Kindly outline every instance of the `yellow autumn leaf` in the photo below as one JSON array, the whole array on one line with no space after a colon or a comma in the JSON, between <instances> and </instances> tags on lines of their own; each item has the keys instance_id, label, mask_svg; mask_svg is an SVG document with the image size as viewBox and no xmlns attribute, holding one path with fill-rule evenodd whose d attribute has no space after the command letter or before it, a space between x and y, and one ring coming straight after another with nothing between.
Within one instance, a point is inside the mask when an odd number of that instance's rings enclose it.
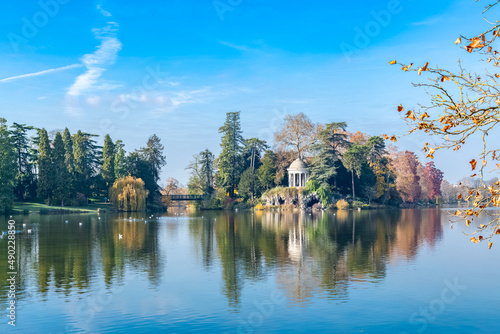
<instances>
[{"instance_id":1,"label":"yellow autumn leaf","mask_svg":"<svg viewBox=\"0 0 500 334\"><path fill-rule=\"evenodd\" d=\"M393 60L388 63L391 65L393 65L397 63L396 60Z\"/></svg>"},{"instance_id":2,"label":"yellow autumn leaf","mask_svg":"<svg viewBox=\"0 0 500 334\"><path fill-rule=\"evenodd\" d=\"M488 248L491 249L493 244L492 242L489 242Z\"/></svg>"},{"instance_id":3,"label":"yellow autumn leaf","mask_svg":"<svg viewBox=\"0 0 500 334\"><path fill-rule=\"evenodd\" d=\"M399 113L400 112L405 110L404 109L402 105L400 103L397 109Z\"/></svg>"},{"instance_id":4,"label":"yellow autumn leaf","mask_svg":"<svg viewBox=\"0 0 500 334\"><path fill-rule=\"evenodd\" d=\"M455 42L456 46L457 45L461 43L461 37L458 37L456 41Z\"/></svg>"}]
</instances>

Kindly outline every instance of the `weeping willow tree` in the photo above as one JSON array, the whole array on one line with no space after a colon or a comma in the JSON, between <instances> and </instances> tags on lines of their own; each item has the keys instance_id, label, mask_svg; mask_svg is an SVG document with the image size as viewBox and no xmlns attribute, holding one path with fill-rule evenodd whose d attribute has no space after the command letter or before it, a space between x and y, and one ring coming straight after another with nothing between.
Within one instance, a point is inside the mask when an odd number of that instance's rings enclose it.
<instances>
[{"instance_id":1,"label":"weeping willow tree","mask_svg":"<svg viewBox=\"0 0 500 334\"><path fill-rule=\"evenodd\" d=\"M113 205L119 209L120 211L131 212L143 211L145 208L145 204L149 191L144 188L145 184L142 179L133 177L129 175L116 180L110 190L110 197Z\"/></svg>"}]
</instances>

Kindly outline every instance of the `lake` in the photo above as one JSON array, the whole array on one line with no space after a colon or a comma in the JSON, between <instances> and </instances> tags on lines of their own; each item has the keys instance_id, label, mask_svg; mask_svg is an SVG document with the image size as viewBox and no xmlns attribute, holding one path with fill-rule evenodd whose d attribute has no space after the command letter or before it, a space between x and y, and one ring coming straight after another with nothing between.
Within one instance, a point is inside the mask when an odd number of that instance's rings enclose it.
<instances>
[{"instance_id":1,"label":"lake","mask_svg":"<svg viewBox=\"0 0 500 334\"><path fill-rule=\"evenodd\" d=\"M486 243L475 246L463 232L468 229L462 222L450 229L448 210L433 209L296 213L272 211L258 212L174 212L157 216L107 214L14 216L16 229L23 232L16 235L16 264L15 327L8 325L9 318L7 236L0 239L0 287L1 318L0 333L174 333L183 332L226 333L309 332L368 333L500 333L500 295L498 284L500 273L500 242L489 251ZM0 229L7 232L8 218L0 217Z\"/></svg>"}]
</instances>

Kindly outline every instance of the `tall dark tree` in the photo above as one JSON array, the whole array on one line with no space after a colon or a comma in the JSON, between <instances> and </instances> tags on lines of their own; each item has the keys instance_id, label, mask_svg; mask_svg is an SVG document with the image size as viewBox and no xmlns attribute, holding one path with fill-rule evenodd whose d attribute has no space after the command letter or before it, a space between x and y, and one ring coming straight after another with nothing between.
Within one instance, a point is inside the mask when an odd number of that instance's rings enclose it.
<instances>
[{"instance_id":1,"label":"tall dark tree","mask_svg":"<svg viewBox=\"0 0 500 334\"><path fill-rule=\"evenodd\" d=\"M243 167L242 155L244 144L240 122L240 112L230 112L226 114L226 120L223 126L219 128L219 133L222 133L221 145L222 150L217 160L217 168L218 166L217 180L220 186L225 189L231 198L234 197L235 190L239 182Z\"/></svg>"},{"instance_id":2,"label":"tall dark tree","mask_svg":"<svg viewBox=\"0 0 500 334\"><path fill-rule=\"evenodd\" d=\"M35 197L36 187L35 176L33 170L30 148L31 148L30 139L28 135L29 131L34 129L34 127L23 124L14 123L11 127L11 136L16 156L17 166L16 184L15 191L16 198L19 200L23 200L28 197Z\"/></svg>"},{"instance_id":3,"label":"tall dark tree","mask_svg":"<svg viewBox=\"0 0 500 334\"><path fill-rule=\"evenodd\" d=\"M367 143L368 149L368 151L367 158L371 166L378 165L383 156L387 153L385 149L386 147L385 142L383 138L379 136L373 136L371 137L370 137Z\"/></svg>"},{"instance_id":4,"label":"tall dark tree","mask_svg":"<svg viewBox=\"0 0 500 334\"><path fill-rule=\"evenodd\" d=\"M12 139L6 125L6 121L4 118L0 118L0 212L5 212L9 210L13 207L16 170L16 156Z\"/></svg>"},{"instance_id":5,"label":"tall dark tree","mask_svg":"<svg viewBox=\"0 0 500 334\"><path fill-rule=\"evenodd\" d=\"M355 200L355 181L354 174L356 173L357 177L360 178L363 167L363 164L366 163L368 151L367 150L367 146L362 144L355 144L353 143L346 151L343 156L343 163L346 169L351 172L351 180L352 186L353 200Z\"/></svg>"},{"instance_id":6,"label":"tall dark tree","mask_svg":"<svg viewBox=\"0 0 500 334\"><path fill-rule=\"evenodd\" d=\"M269 147L265 141L257 138L252 138L244 140L244 147L243 156L245 160L245 168L252 168L252 170L256 170L260 167L261 163L261 159L262 155Z\"/></svg>"},{"instance_id":7,"label":"tall dark tree","mask_svg":"<svg viewBox=\"0 0 500 334\"><path fill-rule=\"evenodd\" d=\"M109 135L106 135L104 140L103 153L103 162L101 171L103 179L106 185L108 189L113 183L115 179L115 173L114 169L115 165L115 147L111 138Z\"/></svg>"},{"instance_id":8,"label":"tall dark tree","mask_svg":"<svg viewBox=\"0 0 500 334\"><path fill-rule=\"evenodd\" d=\"M188 192L191 194L199 194L206 195L210 196L214 190L214 177L215 173L214 162L215 158L213 154L207 149L194 156L194 160L190 162L190 163L186 169L190 171L190 176L188 184Z\"/></svg>"},{"instance_id":9,"label":"tall dark tree","mask_svg":"<svg viewBox=\"0 0 500 334\"><path fill-rule=\"evenodd\" d=\"M69 178L70 192L74 192L75 188L74 161L74 157L73 140L69 131L68 128L65 128L62 138L63 138L64 150L64 159L66 168L68 172Z\"/></svg>"},{"instance_id":10,"label":"tall dark tree","mask_svg":"<svg viewBox=\"0 0 500 334\"><path fill-rule=\"evenodd\" d=\"M341 152L345 150L350 144L347 140L347 136L346 132L347 124L344 122L338 122L326 124L324 128L319 131L318 136L319 142L311 147L316 154L313 159L311 170L311 179L316 179L322 188L330 190L337 188L337 176L340 165Z\"/></svg>"},{"instance_id":11,"label":"tall dark tree","mask_svg":"<svg viewBox=\"0 0 500 334\"><path fill-rule=\"evenodd\" d=\"M38 196L47 200L47 204L51 206L51 200L54 187L55 171L53 167L52 160L52 154L49 140L47 131L44 129L39 130L38 158Z\"/></svg>"},{"instance_id":12,"label":"tall dark tree","mask_svg":"<svg viewBox=\"0 0 500 334\"><path fill-rule=\"evenodd\" d=\"M260 184L264 190L268 190L276 186L276 175L277 167L276 169L277 159L276 155L272 150L267 150L261 162L261 166L259 168L257 172Z\"/></svg>"},{"instance_id":13,"label":"tall dark tree","mask_svg":"<svg viewBox=\"0 0 500 334\"><path fill-rule=\"evenodd\" d=\"M146 182L146 187L149 191L149 198L154 201L158 199L160 195L158 182L160 179L161 168L166 165L166 158L164 155L164 147L161 143L161 139L155 134L154 134L148 138L147 145L139 150L140 157L147 163L149 172L153 181L150 185Z\"/></svg>"},{"instance_id":14,"label":"tall dark tree","mask_svg":"<svg viewBox=\"0 0 500 334\"><path fill-rule=\"evenodd\" d=\"M118 179L124 176L125 176L126 170L126 161L124 146L123 142L121 140L117 140L115 144L115 154L114 165L115 179Z\"/></svg>"},{"instance_id":15,"label":"tall dark tree","mask_svg":"<svg viewBox=\"0 0 500 334\"><path fill-rule=\"evenodd\" d=\"M53 188L53 197L54 203L61 203L61 206L64 206L65 201L69 200L71 188L71 178L67 167L65 161L65 146L60 132L57 132L55 136L53 144L52 157L52 167L55 175L54 179Z\"/></svg>"},{"instance_id":16,"label":"tall dark tree","mask_svg":"<svg viewBox=\"0 0 500 334\"><path fill-rule=\"evenodd\" d=\"M244 200L249 200L250 198L252 205L254 202L254 198L256 194L260 192L260 183L256 173L251 167L250 167L245 170L241 176L240 181L238 187L238 191L239 195L243 197Z\"/></svg>"},{"instance_id":17,"label":"tall dark tree","mask_svg":"<svg viewBox=\"0 0 500 334\"><path fill-rule=\"evenodd\" d=\"M200 172L201 179L203 184L204 194L211 195L214 190L214 176L215 172L214 165L215 158L211 151L207 149L199 154Z\"/></svg>"},{"instance_id":18,"label":"tall dark tree","mask_svg":"<svg viewBox=\"0 0 500 334\"><path fill-rule=\"evenodd\" d=\"M103 187L99 181L99 171L102 164L102 147L98 145L95 138L99 136L92 134L83 132L79 130L73 137L74 166L75 184L75 190L89 197L95 192L96 193L101 191Z\"/></svg>"}]
</instances>

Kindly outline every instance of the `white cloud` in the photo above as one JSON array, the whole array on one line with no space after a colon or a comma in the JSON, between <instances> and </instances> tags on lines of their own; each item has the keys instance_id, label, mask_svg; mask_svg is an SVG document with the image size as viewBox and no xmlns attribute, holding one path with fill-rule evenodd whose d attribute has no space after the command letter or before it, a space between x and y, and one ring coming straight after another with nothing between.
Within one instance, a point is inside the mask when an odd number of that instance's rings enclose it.
<instances>
[{"instance_id":1,"label":"white cloud","mask_svg":"<svg viewBox=\"0 0 500 334\"><path fill-rule=\"evenodd\" d=\"M14 80L26 78L30 77L34 77L38 76L52 73L71 69L78 68L84 66L81 64L72 64L74 65L70 65L62 67L50 69L32 73L15 76L2 79L0 79L0 83L5 82L13 81Z\"/></svg>"},{"instance_id":2,"label":"white cloud","mask_svg":"<svg viewBox=\"0 0 500 334\"><path fill-rule=\"evenodd\" d=\"M92 106L96 106L100 103L101 99L99 96L93 95L95 96L91 96L87 97L86 101L87 103L88 104Z\"/></svg>"},{"instance_id":3,"label":"white cloud","mask_svg":"<svg viewBox=\"0 0 500 334\"><path fill-rule=\"evenodd\" d=\"M241 51L250 51L251 49L245 46L239 45L229 42L223 41L219 41L219 43L225 46Z\"/></svg>"},{"instance_id":4,"label":"white cloud","mask_svg":"<svg viewBox=\"0 0 500 334\"><path fill-rule=\"evenodd\" d=\"M410 23L410 25L415 26L428 26L436 24L438 21L439 23L439 18L431 18L433 19L423 20L425 21L414 22Z\"/></svg>"},{"instance_id":5,"label":"white cloud","mask_svg":"<svg viewBox=\"0 0 500 334\"><path fill-rule=\"evenodd\" d=\"M87 54L82 57L82 63L87 68L86 72L77 77L74 83L68 90L67 94L70 96L78 96L97 87L95 87L103 73L106 71L106 67L115 63L118 53L121 49L122 45L120 41L116 38L116 34L118 25L114 22L108 22L108 25L102 29L95 29L93 30L95 37L101 41L101 43L92 54Z\"/></svg>"},{"instance_id":6,"label":"white cloud","mask_svg":"<svg viewBox=\"0 0 500 334\"><path fill-rule=\"evenodd\" d=\"M112 16L111 13L110 13L102 8L102 5L99 4L98 3L97 8L103 16L110 17Z\"/></svg>"}]
</instances>

